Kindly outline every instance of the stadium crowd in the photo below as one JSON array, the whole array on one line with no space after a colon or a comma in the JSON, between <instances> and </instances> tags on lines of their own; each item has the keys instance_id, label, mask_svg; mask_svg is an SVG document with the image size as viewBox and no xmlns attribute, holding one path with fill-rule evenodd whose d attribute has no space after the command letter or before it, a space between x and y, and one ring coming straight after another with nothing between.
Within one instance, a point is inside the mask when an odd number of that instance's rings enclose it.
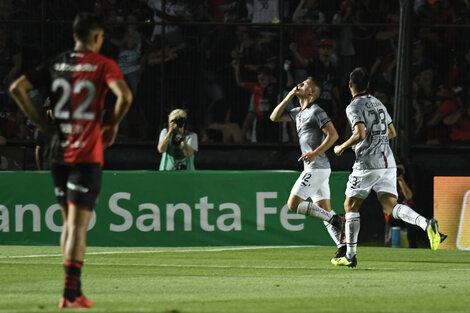
<instances>
[{"instance_id":1,"label":"stadium crowd","mask_svg":"<svg viewBox=\"0 0 470 313\"><path fill-rule=\"evenodd\" d=\"M371 92L385 104L393 118L399 22L399 1L379 0L206 0L202 1L176 0L110 0L66 1L0 0L0 145L15 140L34 141L38 132L13 103L7 92L9 84L16 78L40 62L43 55L51 55L70 47L70 22L77 11L92 11L104 18L108 25L102 53L116 60L135 97L134 105L120 128L119 141L136 140L156 141L160 132L166 125L168 114L177 107L186 109L190 118L188 127L199 135L199 142L296 142L295 130L285 123L278 125L269 122L269 114L291 87L309 75L323 80L323 91L319 102L332 118L341 138L348 136L350 131L344 110L350 100L347 87L349 71L357 66L366 66L371 78ZM470 0L415 0L413 4L413 28L409 69L411 79L409 109L410 137L414 144L468 144L470 139L470 46L468 42L469 28L459 26L470 25ZM40 107L45 100L43 89L33 95Z\"/></svg>"}]
</instances>

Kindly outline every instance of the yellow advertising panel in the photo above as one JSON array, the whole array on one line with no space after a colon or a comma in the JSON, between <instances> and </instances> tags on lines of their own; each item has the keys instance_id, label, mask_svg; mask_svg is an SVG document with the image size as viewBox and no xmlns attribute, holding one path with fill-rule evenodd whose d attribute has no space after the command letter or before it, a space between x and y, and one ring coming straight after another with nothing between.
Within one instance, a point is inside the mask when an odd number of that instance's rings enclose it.
<instances>
[{"instance_id":1,"label":"yellow advertising panel","mask_svg":"<svg viewBox=\"0 0 470 313\"><path fill-rule=\"evenodd\" d=\"M438 220L440 232L448 235L448 239L440 245L439 249L451 249L470 250L470 177L434 177L434 218Z\"/></svg>"}]
</instances>

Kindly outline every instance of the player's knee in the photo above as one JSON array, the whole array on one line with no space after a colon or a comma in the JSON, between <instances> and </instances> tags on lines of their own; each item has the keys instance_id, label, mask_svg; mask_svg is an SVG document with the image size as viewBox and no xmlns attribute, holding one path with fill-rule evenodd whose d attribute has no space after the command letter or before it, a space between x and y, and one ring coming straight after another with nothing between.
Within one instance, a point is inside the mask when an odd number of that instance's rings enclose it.
<instances>
[{"instance_id":1,"label":"player's knee","mask_svg":"<svg viewBox=\"0 0 470 313\"><path fill-rule=\"evenodd\" d=\"M294 212L298 212L297 211L298 204L294 201L293 202L290 198L287 203L287 205L289 209L290 210Z\"/></svg>"}]
</instances>

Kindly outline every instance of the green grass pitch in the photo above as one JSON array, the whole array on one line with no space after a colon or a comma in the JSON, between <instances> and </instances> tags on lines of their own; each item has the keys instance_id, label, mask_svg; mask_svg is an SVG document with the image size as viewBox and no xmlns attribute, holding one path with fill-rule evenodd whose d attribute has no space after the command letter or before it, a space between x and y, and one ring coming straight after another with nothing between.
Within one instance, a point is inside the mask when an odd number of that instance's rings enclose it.
<instances>
[{"instance_id":1,"label":"green grass pitch","mask_svg":"<svg viewBox=\"0 0 470 313\"><path fill-rule=\"evenodd\" d=\"M358 247L358 267L354 269L335 267L329 262L336 249L332 247L220 247L198 248L122 248L88 247L82 275L84 293L96 303L86 312L160 312L164 313L251 312L263 313L268 312L345 312L349 313L360 312L470 312L470 252L448 250L410 249L367 247ZM29 312L58 312L57 305L62 292L63 273L59 247L0 246L0 313Z\"/></svg>"}]
</instances>

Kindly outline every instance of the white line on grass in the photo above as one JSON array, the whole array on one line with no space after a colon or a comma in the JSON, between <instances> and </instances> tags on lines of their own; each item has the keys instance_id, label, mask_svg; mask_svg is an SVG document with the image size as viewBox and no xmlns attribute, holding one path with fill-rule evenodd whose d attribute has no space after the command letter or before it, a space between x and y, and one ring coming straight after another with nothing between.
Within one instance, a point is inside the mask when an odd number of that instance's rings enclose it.
<instances>
[{"instance_id":1,"label":"white line on grass","mask_svg":"<svg viewBox=\"0 0 470 313\"><path fill-rule=\"evenodd\" d=\"M169 249L159 250L138 250L134 251L130 250L114 251L105 251L87 252L86 255L99 255L122 254L133 254L140 253L138 254L151 253L177 253L200 252L222 252L227 251L250 250L268 249L297 248L310 248L316 246L304 246L293 245L289 246L263 246L241 247L235 247L213 248L201 248L193 249L195 248L173 250ZM52 257L61 257L63 254L33 254L31 255L3 256L0 256L0 259L19 258L29 258Z\"/></svg>"}]
</instances>

